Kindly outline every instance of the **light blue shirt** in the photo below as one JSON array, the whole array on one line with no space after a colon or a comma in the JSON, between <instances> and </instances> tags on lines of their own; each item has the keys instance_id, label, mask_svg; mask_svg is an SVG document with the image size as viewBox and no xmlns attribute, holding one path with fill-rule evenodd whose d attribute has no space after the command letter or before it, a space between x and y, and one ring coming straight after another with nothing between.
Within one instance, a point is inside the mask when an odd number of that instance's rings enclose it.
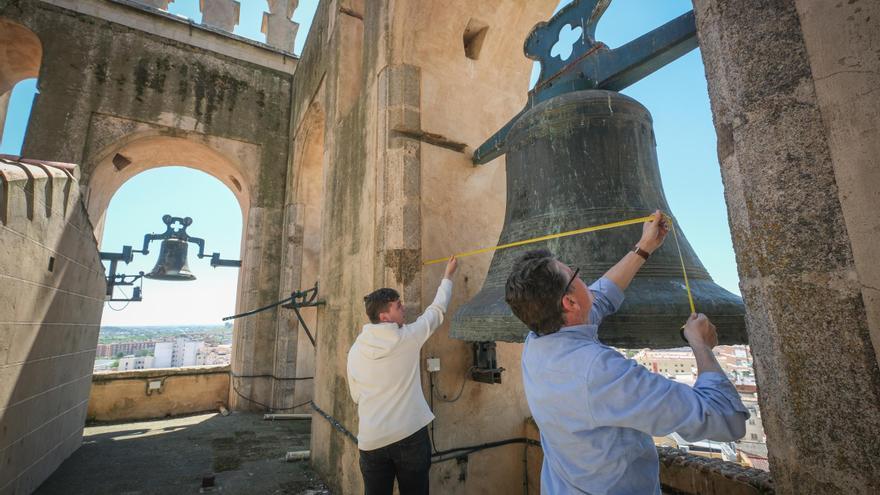
<instances>
[{"instance_id":1,"label":"light blue shirt","mask_svg":"<svg viewBox=\"0 0 880 495\"><path fill-rule=\"evenodd\" d=\"M677 432L687 440L733 441L743 436L748 413L731 382L722 373L704 372L700 374L693 388L653 373L597 340L598 323L619 308L624 298L622 291L611 281L603 277L590 287L594 297L589 324L565 327L552 334L540 336L531 331L526 340L522 360L525 393L531 411L540 430L544 456L541 478L541 493L546 494L660 494L658 453L651 438Z\"/></svg>"}]
</instances>

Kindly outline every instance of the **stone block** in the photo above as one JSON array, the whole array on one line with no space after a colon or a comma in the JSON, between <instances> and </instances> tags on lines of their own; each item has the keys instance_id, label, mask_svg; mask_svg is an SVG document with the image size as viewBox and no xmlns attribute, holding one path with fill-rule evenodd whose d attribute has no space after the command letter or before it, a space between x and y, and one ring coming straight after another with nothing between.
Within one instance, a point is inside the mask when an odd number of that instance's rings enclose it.
<instances>
[{"instance_id":1,"label":"stone block","mask_svg":"<svg viewBox=\"0 0 880 495\"><path fill-rule=\"evenodd\" d=\"M287 17L288 19L292 17L298 5L299 0L268 0L269 13L276 14Z\"/></svg>"},{"instance_id":2,"label":"stone block","mask_svg":"<svg viewBox=\"0 0 880 495\"><path fill-rule=\"evenodd\" d=\"M294 22L286 15L271 13L264 13L262 23L261 30L266 36L266 43L275 48L292 53L295 39L298 30L299 24Z\"/></svg>"},{"instance_id":3,"label":"stone block","mask_svg":"<svg viewBox=\"0 0 880 495\"><path fill-rule=\"evenodd\" d=\"M207 26L232 32L234 28L239 22L240 6L238 0L199 0L200 10L202 13L202 23Z\"/></svg>"}]
</instances>

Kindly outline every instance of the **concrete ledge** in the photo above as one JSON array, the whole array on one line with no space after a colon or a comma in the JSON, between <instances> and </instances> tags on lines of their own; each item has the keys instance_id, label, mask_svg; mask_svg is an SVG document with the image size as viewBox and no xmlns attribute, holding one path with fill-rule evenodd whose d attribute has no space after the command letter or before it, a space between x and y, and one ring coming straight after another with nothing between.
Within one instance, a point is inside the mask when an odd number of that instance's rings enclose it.
<instances>
[{"instance_id":1,"label":"concrete ledge","mask_svg":"<svg viewBox=\"0 0 880 495\"><path fill-rule=\"evenodd\" d=\"M230 385L230 367L226 365L215 366L176 368L163 368L94 374L89 399L87 417L88 421L124 421L159 418L208 411L216 411L221 404L227 404Z\"/></svg>"},{"instance_id":2,"label":"concrete ledge","mask_svg":"<svg viewBox=\"0 0 880 495\"><path fill-rule=\"evenodd\" d=\"M93 382L99 382L132 379L141 379L163 377L215 374L229 374L230 370L230 365L208 365L204 366L185 367L169 368L155 368L139 370L135 370L111 372L95 372L93 375Z\"/></svg>"},{"instance_id":3,"label":"concrete ledge","mask_svg":"<svg viewBox=\"0 0 880 495\"><path fill-rule=\"evenodd\" d=\"M667 447L657 447L660 461L660 480L664 494L741 495L773 494L775 492L770 473L752 468L748 468L735 463L693 455L678 449Z\"/></svg>"}]
</instances>

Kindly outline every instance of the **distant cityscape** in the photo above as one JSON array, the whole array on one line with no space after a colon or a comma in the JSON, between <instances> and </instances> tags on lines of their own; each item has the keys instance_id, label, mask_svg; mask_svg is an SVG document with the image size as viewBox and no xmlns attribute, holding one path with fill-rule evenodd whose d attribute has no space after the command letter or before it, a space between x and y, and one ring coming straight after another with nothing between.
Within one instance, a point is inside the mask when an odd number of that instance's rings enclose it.
<instances>
[{"instance_id":1,"label":"distant cityscape","mask_svg":"<svg viewBox=\"0 0 880 495\"><path fill-rule=\"evenodd\" d=\"M753 369L753 360L749 347L745 345L716 346L713 351L722 368L733 383L750 415L746 425L746 432L744 438L737 442L714 442L710 441L688 442L675 433L654 440L657 445L676 447L694 454L735 462L769 472L769 464L767 458L766 437L763 429L758 401L758 392ZM696 361L690 348L656 350L648 349L622 351L629 357L652 372L660 374L677 381L693 386L697 377Z\"/></svg>"},{"instance_id":2,"label":"distant cityscape","mask_svg":"<svg viewBox=\"0 0 880 495\"><path fill-rule=\"evenodd\" d=\"M94 366L94 372L126 371L142 369L210 365L229 365L231 358L232 336L232 324L225 325L117 327L101 327Z\"/></svg>"}]
</instances>

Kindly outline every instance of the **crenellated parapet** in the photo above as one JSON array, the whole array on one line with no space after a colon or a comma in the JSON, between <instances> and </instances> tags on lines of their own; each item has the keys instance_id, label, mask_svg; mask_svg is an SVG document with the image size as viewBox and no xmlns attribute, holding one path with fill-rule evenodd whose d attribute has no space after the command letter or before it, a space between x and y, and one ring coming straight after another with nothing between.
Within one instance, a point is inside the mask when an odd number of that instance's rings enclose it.
<instances>
[{"instance_id":1,"label":"crenellated parapet","mask_svg":"<svg viewBox=\"0 0 880 495\"><path fill-rule=\"evenodd\" d=\"M236 0L200 0L199 4L202 15L202 23L210 27L232 32L235 26L239 23L240 9L240 3Z\"/></svg>"},{"instance_id":2,"label":"crenellated parapet","mask_svg":"<svg viewBox=\"0 0 880 495\"><path fill-rule=\"evenodd\" d=\"M24 159L8 156L0 156L0 223L7 225L17 217L22 217L30 221L57 218L63 220L68 217L68 213L79 198L79 188L73 173L76 167L72 164Z\"/></svg>"},{"instance_id":3,"label":"crenellated parapet","mask_svg":"<svg viewBox=\"0 0 880 495\"><path fill-rule=\"evenodd\" d=\"M30 493L79 446L86 414L100 320L104 303L104 273L92 227L81 201L81 192L74 165L0 155L0 315L0 366L4 370L0 382L0 451L3 455L0 472L0 493Z\"/></svg>"},{"instance_id":4,"label":"crenellated parapet","mask_svg":"<svg viewBox=\"0 0 880 495\"><path fill-rule=\"evenodd\" d=\"M291 18L298 5L299 0L268 0L269 11L263 14L261 30L266 36L266 45L292 53L294 40L298 30L299 24L292 21ZM239 22L241 1L237 0L199 0L199 8L202 15L202 24L211 28L231 32ZM162 10L166 10L175 0L125 0Z\"/></svg>"}]
</instances>

